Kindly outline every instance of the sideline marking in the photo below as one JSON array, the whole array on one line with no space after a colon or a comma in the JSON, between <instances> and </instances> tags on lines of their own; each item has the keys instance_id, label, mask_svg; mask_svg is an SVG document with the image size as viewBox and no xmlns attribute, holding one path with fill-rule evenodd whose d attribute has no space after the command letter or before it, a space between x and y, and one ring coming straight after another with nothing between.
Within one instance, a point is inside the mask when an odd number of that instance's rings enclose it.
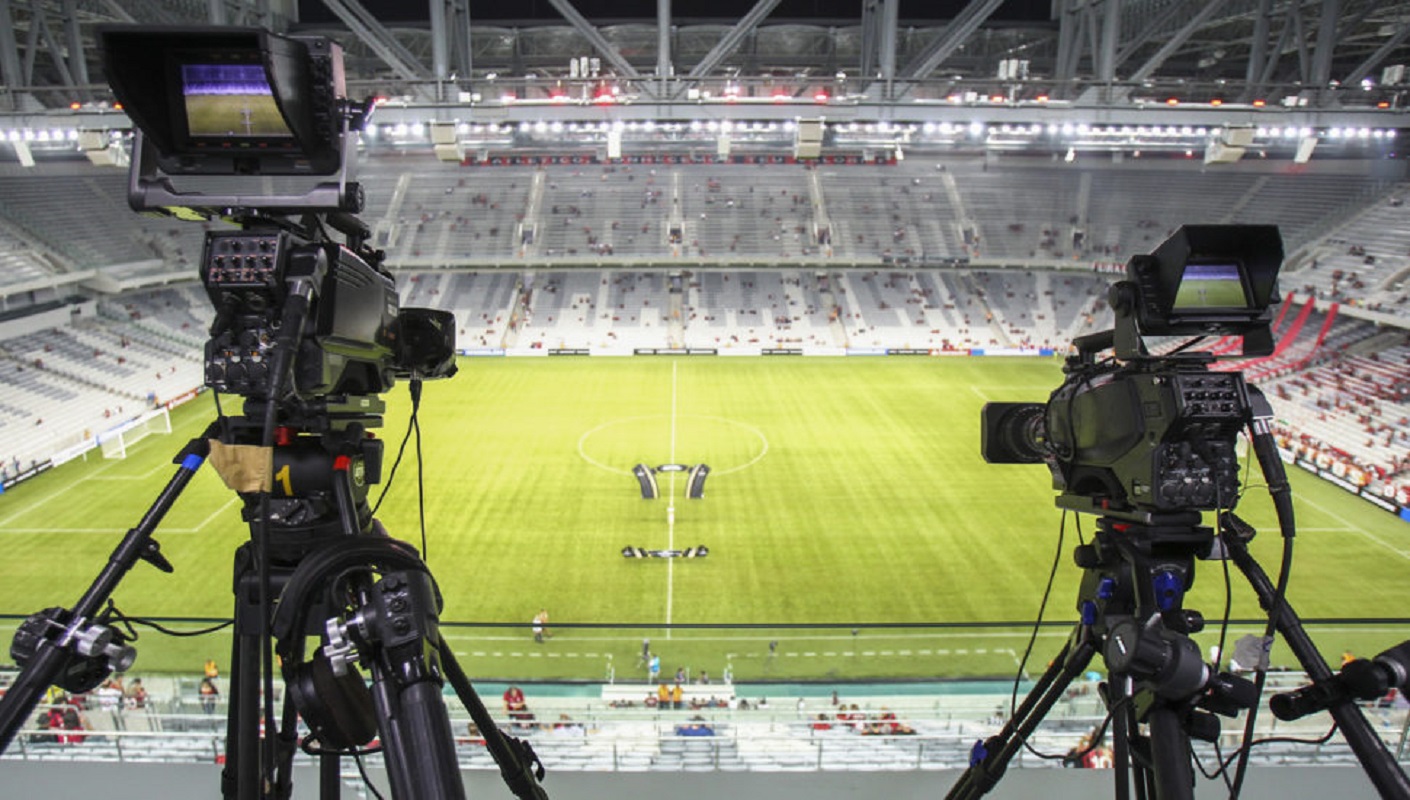
<instances>
[{"instance_id":1,"label":"sideline marking","mask_svg":"<svg viewBox=\"0 0 1410 800\"><path fill-rule=\"evenodd\" d=\"M1358 533L1402 558L1410 560L1410 552L1398 549L1393 545L1383 540L1315 501L1305 497L1296 498L1312 506L1333 519L1345 525L1350 532Z\"/></svg>"}]
</instances>

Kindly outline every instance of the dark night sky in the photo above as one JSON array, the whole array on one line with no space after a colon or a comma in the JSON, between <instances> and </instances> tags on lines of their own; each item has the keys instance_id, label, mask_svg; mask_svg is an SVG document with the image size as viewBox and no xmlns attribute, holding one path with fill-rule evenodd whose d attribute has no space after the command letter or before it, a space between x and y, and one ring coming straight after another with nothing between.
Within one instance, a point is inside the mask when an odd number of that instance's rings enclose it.
<instances>
[{"instance_id":1,"label":"dark night sky","mask_svg":"<svg viewBox=\"0 0 1410 800\"><path fill-rule=\"evenodd\" d=\"M860 19L861 0L782 0L768 20ZM487 21L534 20L557 20L562 18L546 0L520 0L516 2L499 2L495 0L471 0L471 19ZM650 20L656 16L656 0L573 0L574 7L590 21L635 19ZM678 20L701 19L731 20L740 18L755 5L755 0L673 0L673 17ZM902 0L900 10L901 20L941 20L953 18L970 0ZM408 22L428 19L425 3L402 0L363 0L363 4L379 19L388 22ZM992 21L1015 22L1044 22L1050 19L1051 0L1007 0L992 17ZM333 22L334 16L317 0L299 0L299 12L304 23Z\"/></svg>"}]
</instances>

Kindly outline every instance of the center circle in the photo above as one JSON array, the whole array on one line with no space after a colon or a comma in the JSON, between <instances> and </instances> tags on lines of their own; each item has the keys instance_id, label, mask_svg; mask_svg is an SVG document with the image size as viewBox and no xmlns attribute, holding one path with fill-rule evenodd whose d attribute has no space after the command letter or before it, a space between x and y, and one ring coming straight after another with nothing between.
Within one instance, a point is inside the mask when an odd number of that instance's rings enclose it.
<instances>
[{"instance_id":1,"label":"center circle","mask_svg":"<svg viewBox=\"0 0 1410 800\"><path fill-rule=\"evenodd\" d=\"M590 464L616 474L631 475L630 468L611 465L644 463L653 468L668 463L709 464L712 474L717 476L740 471L754 465L768 453L769 443L762 431L750 425L723 417L686 414L659 414L620 418L607 421L585 432L577 442L578 455Z\"/></svg>"}]
</instances>

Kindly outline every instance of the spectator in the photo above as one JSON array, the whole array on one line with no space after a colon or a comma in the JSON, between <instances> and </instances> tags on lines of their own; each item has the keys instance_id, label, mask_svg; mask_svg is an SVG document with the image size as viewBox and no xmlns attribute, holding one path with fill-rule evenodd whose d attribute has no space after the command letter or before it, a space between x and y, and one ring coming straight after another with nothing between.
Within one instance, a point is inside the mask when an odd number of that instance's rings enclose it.
<instances>
[{"instance_id":1,"label":"spectator","mask_svg":"<svg viewBox=\"0 0 1410 800\"><path fill-rule=\"evenodd\" d=\"M680 710L684 709L682 684L677 681L671 691L672 708L676 710Z\"/></svg>"},{"instance_id":2,"label":"spectator","mask_svg":"<svg viewBox=\"0 0 1410 800\"><path fill-rule=\"evenodd\" d=\"M84 731L87 726L78 709L69 705L62 713L63 723L63 729L68 732L59 736L59 742L67 744L78 744L83 742L87 736L81 733L74 733L74 731Z\"/></svg>"},{"instance_id":3,"label":"spectator","mask_svg":"<svg viewBox=\"0 0 1410 800\"><path fill-rule=\"evenodd\" d=\"M214 712L219 696L219 691L211 677L204 677L200 684L199 691L201 704L205 713L210 714Z\"/></svg>"},{"instance_id":4,"label":"spectator","mask_svg":"<svg viewBox=\"0 0 1410 800\"><path fill-rule=\"evenodd\" d=\"M144 686L140 678L134 678L125 693L125 702L127 707L136 709L145 708L148 700L148 693Z\"/></svg>"},{"instance_id":5,"label":"spectator","mask_svg":"<svg viewBox=\"0 0 1410 800\"><path fill-rule=\"evenodd\" d=\"M678 736L706 737L713 736L715 731L706 723L702 717L697 716L692 718L690 722L676 727L675 731Z\"/></svg>"},{"instance_id":6,"label":"spectator","mask_svg":"<svg viewBox=\"0 0 1410 800\"><path fill-rule=\"evenodd\" d=\"M510 685L503 694L503 700L506 711L512 715L513 712L525 710L527 707L525 697L521 689L515 685Z\"/></svg>"}]
</instances>

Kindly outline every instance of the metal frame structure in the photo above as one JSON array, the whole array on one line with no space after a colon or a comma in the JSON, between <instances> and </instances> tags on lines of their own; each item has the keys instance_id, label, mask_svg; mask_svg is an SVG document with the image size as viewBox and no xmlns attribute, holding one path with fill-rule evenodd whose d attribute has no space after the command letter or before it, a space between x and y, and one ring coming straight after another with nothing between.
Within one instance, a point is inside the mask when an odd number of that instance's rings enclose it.
<instances>
[{"instance_id":1,"label":"metal frame structure","mask_svg":"<svg viewBox=\"0 0 1410 800\"><path fill-rule=\"evenodd\" d=\"M671 0L658 0L655 20L590 21L568 0L548 0L561 19L481 26L472 21L470 0L429 0L423 24L380 21L360 0L321 0L336 25L302 24L295 0L0 0L0 140L8 129L128 128L121 114L113 114L90 29L99 23L264 25L275 30L330 34L346 46L350 84L356 93L391 98L380 118L409 124L433 120L500 122L604 119L671 121L698 118L773 120L816 118L853 121L970 122L1151 121L1157 108L1168 125L1250 123L1317 127L1343 124L1404 128L1410 85L1396 65L1410 63L1410 0L1053 0L1050 19L1020 23L994 19L1000 0L970 0L949 20L903 21L897 0L864 0L854 19L775 19L780 0L760 0L734 23L683 21ZM584 55L597 59L602 68L584 75L569 66Z\"/></svg>"}]
</instances>

